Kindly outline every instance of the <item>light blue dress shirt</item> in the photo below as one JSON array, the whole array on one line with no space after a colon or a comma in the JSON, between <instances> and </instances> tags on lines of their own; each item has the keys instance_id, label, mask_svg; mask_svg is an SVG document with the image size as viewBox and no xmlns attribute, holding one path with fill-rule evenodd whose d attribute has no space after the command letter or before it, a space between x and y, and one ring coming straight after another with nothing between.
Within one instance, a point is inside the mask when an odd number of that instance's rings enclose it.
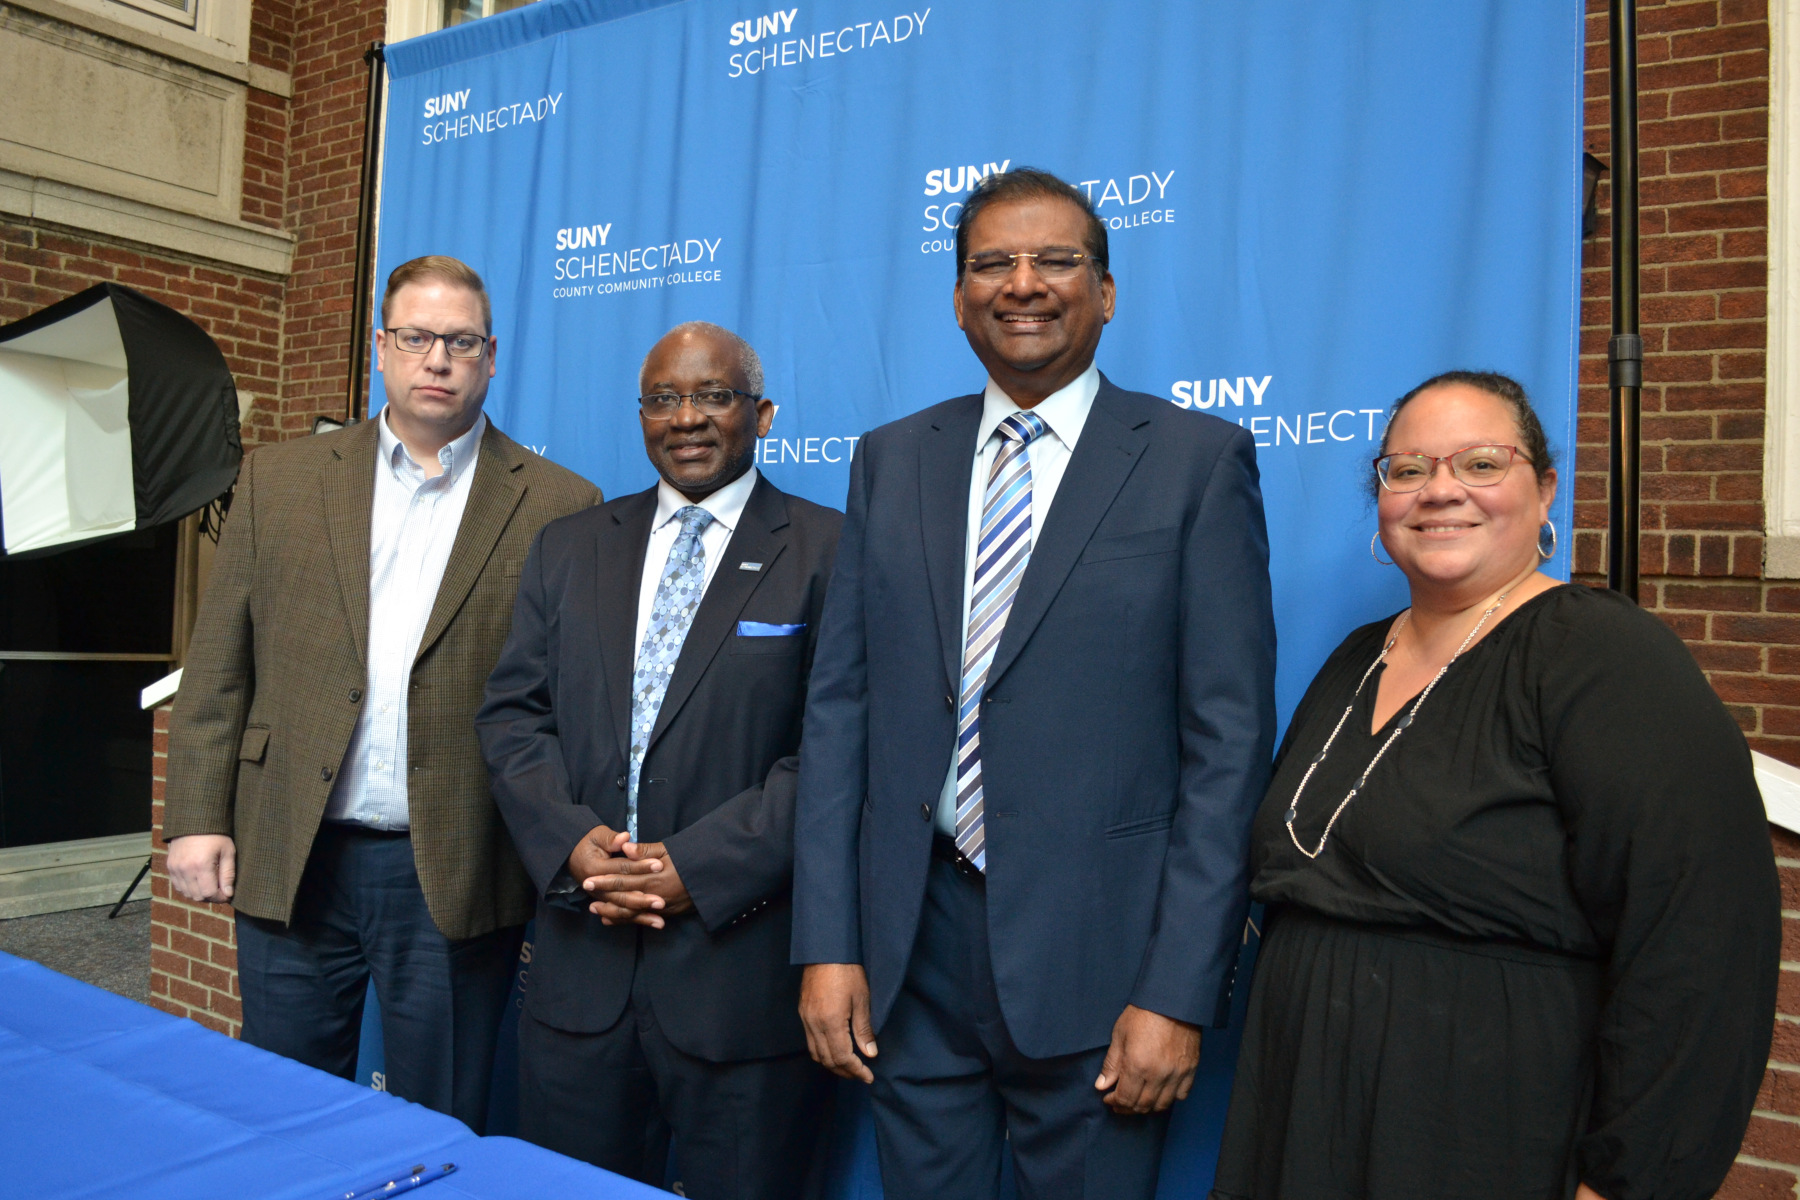
<instances>
[{"instance_id":1,"label":"light blue dress shirt","mask_svg":"<svg viewBox=\"0 0 1800 1200\"><path fill-rule=\"evenodd\" d=\"M402 832L410 827L407 785L407 701L411 672L466 506L486 425L484 415L465 433L439 451L440 474L429 479L389 427L385 410L379 418L379 440L371 516L368 678L356 729L326 808L325 819Z\"/></svg>"}]
</instances>

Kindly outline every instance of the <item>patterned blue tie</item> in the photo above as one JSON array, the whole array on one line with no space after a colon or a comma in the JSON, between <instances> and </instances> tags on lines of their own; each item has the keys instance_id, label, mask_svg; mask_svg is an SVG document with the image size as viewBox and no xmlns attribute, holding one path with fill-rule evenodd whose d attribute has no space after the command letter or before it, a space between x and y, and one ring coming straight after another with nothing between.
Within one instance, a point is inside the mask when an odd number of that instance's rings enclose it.
<instances>
[{"instance_id":1,"label":"patterned blue tie","mask_svg":"<svg viewBox=\"0 0 1800 1200\"><path fill-rule=\"evenodd\" d=\"M675 665L703 595L705 575L705 554L700 534L715 519L710 512L697 506L685 506L675 514L682 524L660 578L644 640L638 654L633 684L627 827L632 842L638 839L638 800L641 768Z\"/></svg>"},{"instance_id":2,"label":"patterned blue tie","mask_svg":"<svg viewBox=\"0 0 1800 1200\"><path fill-rule=\"evenodd\" d=\"M1027 446L1048 429L1043 419L1032 412L1019 412L1006 417L995 430L1003 439L995 457L984 497L973 587L970 600L960 696L957 771L956 848L985 873L985 844L982 766L980 748L980 707L991 662L1032 549L1032 475Z\"/></svg>"}]
</instances>

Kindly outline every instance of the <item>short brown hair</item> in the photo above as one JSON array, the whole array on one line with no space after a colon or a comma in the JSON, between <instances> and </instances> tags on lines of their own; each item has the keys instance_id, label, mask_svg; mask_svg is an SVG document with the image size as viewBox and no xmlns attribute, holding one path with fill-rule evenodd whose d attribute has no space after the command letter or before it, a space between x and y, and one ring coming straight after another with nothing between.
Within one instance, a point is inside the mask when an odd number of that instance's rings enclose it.
<instances>
[{"instance_id":1,"label":"short brown hair","mask_svg":"<svg viewBox=\"0 0 1800 1200\"><path fill-rule=\"evenodd\" d=\"M441 255L427 255L410 260L396 267L389 275L381 304L382 323L386 327L394 298L399 290L408 285L434 281L466 289L475 293L478 299L485 333L491 334L491 305L481 277L465 263L453 257Z\"/></svg>"}]
</instances>

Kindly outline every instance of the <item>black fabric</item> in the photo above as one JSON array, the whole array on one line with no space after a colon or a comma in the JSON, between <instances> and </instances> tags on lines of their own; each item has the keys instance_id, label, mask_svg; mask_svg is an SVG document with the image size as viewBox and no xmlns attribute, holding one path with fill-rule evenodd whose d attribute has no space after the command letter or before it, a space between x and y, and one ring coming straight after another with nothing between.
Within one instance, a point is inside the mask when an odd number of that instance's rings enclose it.
<instances>
[{"instance_id":1,"label":"black fabric","mask_svg":"<svg viewBox=\"0 0 1800 1200\"><path fill-rule=\"evenodd\" d=\"M1253 832L1254 897L1271 907L1216 1178L1215 1197L1563 1197L1583 1181L1611 1200L1711 1196L1736 1155L1768 1055L1780 946L1779 894L1767 828L1745 740L1679 640L1660 621L1613 593L1566 585L1527 601L1455 663L1341 817L1316 862L1296 850L1282 821L1299 784L1380 648L1392 619L1355 630L1323 666L1296 712ZM1298 801L1297 835L1308 851L1410 701L1375 735L1370 730L1378 671Z\"/></svg>"},{"instance_id":2,"label":"black fabric","mask_svg":"<svg viewBox=\"0 0 1800 1200\"><path fill-rule=\"evenodd\" d=\"M128 287L105 282L0 328L0 344L64 321L98 304L110 303L127 360L128 392L137 529L149 528L185 517L231 490L242 457L235 383L221 351L203 329L184 315ZM86 539L27 553L56 553L100 539Z\"/></svg>"},{"instance_id":3,"label":"black fabric","mask_svg":"<svg viewBox=\"0 0 1800 1200\"><path fill-rule=\"evenodd\" d=\"M538 906L528 1010L544 1023L569 1032L598 1033L618 1022L641 972L661 1028L682 1052L717 1063L804 1052L806 1039L797 1012L800 970L788 963L797 761L810 664L842 519L840 513L785 494L764 478L757 481L678 656L641 771L639 833L644 842L663 841L696 906L658 930L602 924L600 918L550 899ZM654 488L553 522L541 532L522 571L512 630L475 721L493 777L493 794L526 867L542 894L557 882L577 841L599 823L624 830L638 595L657 497ZM740 636L739 621L804 626L801 634L782 638Z\"/></svg>"},{"instance_id":4,"label":"black fabric","mask_svg":"<svg viewBox=\"0 0 1800 1200\"><path fill-rule=\"evenodd\" d=\"M235 383L221 351L205 331L185 316L127 287L106 283L127 355L129 375L128 388L138 529L180 519L206 505L232 488L242 456Z\"/></svg>"},{"instance_id":5,"label":"black fabric","mask_svg":"<svg viewBox=\"0 0 1800 1200\"><path fill-rule=\"evenodd\" d=\"M367 985L372 976L381 1010L386 1091L460 1119L478 1134L484 1132L499 1029L524 931L517 925L458 942L444 938L432 920L414 867L411 838L325 823L316 839L297 897L292 925L237 914L237 959L246 1042L347 1079L353 1077Z\"/></svg>"},{"instance_id":6,"label":"black fabric","mask_svg":"<svg viewBox=\"0 0 1800 1200\"><path fill-rule=\"evenodd\" d=\"M989 940L987 887L943 856L932 857L916 942L902 989L878 1037L878 1055L868 1061L875 1076L871 1097L883 1188L887 1197L938 1200L994 1200L1000 1193L1002 1157L1010 1152L1019 1200L1151 1200L1155 1196L1163 1146L1171 1114L1117 1115L1105 1106L1095 1086L1108 1047L1045 1058L1028 1057L1016 1045L1001 1009Z\"/></svg>"}]
</instances>

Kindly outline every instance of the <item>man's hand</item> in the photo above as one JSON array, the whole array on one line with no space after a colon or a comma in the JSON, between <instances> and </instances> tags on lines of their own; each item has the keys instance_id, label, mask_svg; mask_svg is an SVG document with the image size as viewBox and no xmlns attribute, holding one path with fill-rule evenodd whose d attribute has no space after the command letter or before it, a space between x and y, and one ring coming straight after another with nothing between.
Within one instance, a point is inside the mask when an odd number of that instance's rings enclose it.
<instances>
[{"instance_id":1,"label":"man's hand","mask_svg":"<svg viewBox=\"0 0 1800 1200\"><path fill-rule=\"evenodd\" d=\"M178 837L168 842L167 868L172 886L185 897L195 902L222 902L231 900L235 890L235 846L232 838L225 835L198 834Z\"/></svg>"},{"instance_id":2,"label":"man's hand","mask_svg":"<svg viewBox=\"0 0 1800 1200\"><path fill-rule=\"evenodd\" d=\"M1129 1004L1115 1024L1111 1044L1094 1087L1105 1093L1102 1100L1116 1113L1145 1114L1162 1111L1189 1095L1199 1060L1202 1031L1197 1027Z\"/></svg>"},{"instance_id":3,"label":"man's hand","mask_svg":"<svg viewBox=\"0 0 1800 1200\"><path fill-rule=\"evenodd\" d=\"M603 823L592 828L576 846L568 858L567 871L577 881L609 871L609 860L620 854L629 837L627 833L613 831Z\"/></svg>"},{"instance_id":4,"label":"man's hand","mask_svg":"<svg viewBox=\"0 0 1800 1200\"><path fill-rule=\"evenodd\" d=\"M858 1054L873 1059L878 1052L872 1027L870 992L863 966L855 964L808 964L804 969L799 1009L812 1059L841 1077L873 1083L873 1073Z\"/></svg>"},{"instance_id":5,"label":"man's hand","mask_svg":"<svg viewBox=\"0 0 1800 1200\"><path fill-rule=\"evenodd\" d=\"M606 859L596 872L583 880L582 887L596 898L589 906L589 912L602 917L604 924L636 923L651 928L664 928L666 917L692 910L692 901L663 843L638 844L626 840L620 844L624 857Z\"/></svg>"}]
</instances>

